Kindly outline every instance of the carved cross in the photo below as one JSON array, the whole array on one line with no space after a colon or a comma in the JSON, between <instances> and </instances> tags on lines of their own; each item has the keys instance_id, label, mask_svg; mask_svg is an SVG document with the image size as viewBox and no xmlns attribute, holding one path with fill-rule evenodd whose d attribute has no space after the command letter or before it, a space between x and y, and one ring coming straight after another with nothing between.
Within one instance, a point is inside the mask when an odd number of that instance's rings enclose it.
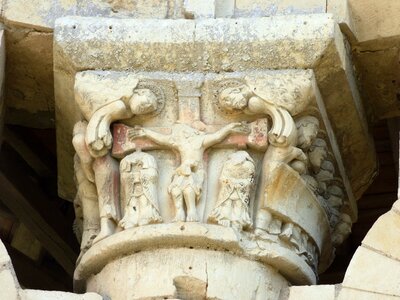
<instances>
[{"instance_id":1,"label":"carved cross","mask_svg":"<svg viewBox=\"0 0 400 300\"><path fill-rule=\"evenodd\" d=\"M186 124L193 128L193 124L198 124L204 126L204 133L215 133L225 125L207 125L200 121L200 112L201 82L197 81L181 81L177 82L179 110L179 118L177 123ZM250 148L262 151L266 150L268 143L267 133L268 131L268 123L267 119L260 119L248 124L249 133L235 134L230 135L220 143L213 145L213 147L222 148L234 148L243 149ZM166 147L154 142L146 137L144 138L140 137L133 139L129 137L129 132L132 128L123 124L118 123L113 125L113 139L112 155L117 158L122 158L128 154L136 150L148 150L165 149ZM167 127L155 127L153 128L147 128L164 135L168 135L172 133L171 128Z\"/></svg>"}]
</instances>

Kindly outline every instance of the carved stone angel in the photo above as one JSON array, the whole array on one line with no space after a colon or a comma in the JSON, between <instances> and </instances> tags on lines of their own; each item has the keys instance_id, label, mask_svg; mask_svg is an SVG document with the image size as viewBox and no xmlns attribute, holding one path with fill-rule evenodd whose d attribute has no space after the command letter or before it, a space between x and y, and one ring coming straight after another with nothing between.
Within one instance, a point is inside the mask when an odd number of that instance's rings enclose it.
<instances>
[{"instance_id":1,"label":"carved stone angel","mask_svg":"<svg viewBox=\"0 0 400 300\"><path fill-rule=\"evenodd\" d=\"M143 115L155 111L157 107L157 97L150 89L144 88L138 88L139 81L134 74L117 78L109 78L94 74L90 72L82 72L77 74L75 85L75 99L84 117L88 122L87 130L85 138L88 149L93 157L100 157L107 154L112 145L112 136L110 130L110 125L113 121L128 119L135 115Z\"/></svg>"},{"instance_id":2,"label":"carved stone angel","mask_svg":"<svg viewBox=\"0 0 400 300\"><path fill-rule=\"evenodd\" d=\"M87 180L94 183L97 191L100 219L100 232L93 241L93 244L113 234L120 219L119 186L119 163L109 153L113 140L110 129L111 123L118 120L123 120L139 115L143 115L156 111L158 103L157 97L149 88L140 88L138 78L133 74L126 76L111 76L89 71L90 72L81 72L76 75L74 88L75 92L75 99L85 120L76 124L74 131L73 144L80 161L81 167ZM81 201L85 201L84 197Z\"/></svg>"},{"instance_id":3,"label":"carved stone angel","mask_svg":"<svg viewBox=\"0 0 400 300\"><path fill-rule=\"evenodd\" d=\"M121 181L121 194L122 206L124 209L124 215L122 219L119 223L119 226L125 229L137 226L146 225L152 223L160 223L162 220L159 212L157 196L157 186L158 174L156 161L151 155L141 152L136 152L125 157L120 163Z\"/></svg>"},{"instance_id":4,"label":"carved stone angel","mask_svg":"<svg viewBox=\"0 0 400 300\"><path fill-rule=\"evenodd\" d=\"M239 151L230 155L229 157L223 166L220 179L220 189L218 198L215 207L208 218L209 222L214 222L224 226L231 227L241 230L252 226L252 221L249 214L249 204L251 188L254 182L255 170L254 161L246 151Z\"/></svg>"}]
</instances>

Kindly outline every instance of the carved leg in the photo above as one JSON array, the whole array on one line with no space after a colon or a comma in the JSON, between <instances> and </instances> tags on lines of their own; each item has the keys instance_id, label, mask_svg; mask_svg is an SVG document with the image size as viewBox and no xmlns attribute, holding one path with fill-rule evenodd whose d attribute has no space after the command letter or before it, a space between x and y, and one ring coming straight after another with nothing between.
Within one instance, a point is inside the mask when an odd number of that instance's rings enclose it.
<instances>
[{"instance_id":1,"label":"carved leg","mask_svg":"<svg viewBox=\"0 0 400 300\"><path fill-rule=\"evenodd\" d=\"M98 208L97 198L88 198L82 200L83 217L84 215L83 226L83 230L81 248L82 251L85 251L90 248L96 236L98 235L99 231L100 224Z\"/></svg>"},{"instance_id":2,"label":"carved leg","mask_svg":"<svg viewBox=\"0 0 400 300\"><path fill-rule=\"evenodd\" d=\"M175 187L171 189L171 195L175 205L175 211L176 209L175 215L175 219L174 217L173 222L184 222L186 218L186 216L185 212L183 208L183 197L182 192L179 188Z\"/></svg>"},{"instance_id":3,"label":"carved leg","mask_svg":"<svg viewBox=\"0 0 400 300\"><path fill-rule=\"evenodd\" d=\"M196 194L195 192L192 188L188 187L183 191L185 202L187 209L187 216L186 221L189 222L198 222L199 220L197 213L196 204Z\"/></svg>"},{"instance_id":4,"label":"carved leg","mask_svg":"<svg viewBox=\"0 0 400 300\"><path fill-rule=\"evenodd\" d=\"M115 232L116 228L116 225L114 221L106 217L102 217L100 220L100 224L101 228L99 235L93 240L93 244L94 244L107 237L111 235Z\"/></svg>"},{"instance_id":5,"label":"carved leg","mask_svg":"<svg viewBox=\"0 0 400 300\"><path fill-rule=\"evenodd\" d=\"M263 231L268 232L273 218L272 219L272 215L268 210L264 209L260 209L257 215L256 222L256 228L255 233L258 234L264 234Z\"/></svg>"},{"instance_id":6,"label":"carved leg","mask_svg":"<svg viewBox=\"0 0 400 300\"><path fill-rule=\"evenodd\" d=\"M81 252L83 253L89 249L98 233L100 228L100 222L98 206L98 199L95 185L89 181L84 170L80 159L75 154L74 160L75 178L77 183L78 189L74 204L76 208L76 221L82 220L81 223L82 228L74 228L82 234L79 238L81 241ZM79 221L74 224L79 227Z\"/></svg>"},{"instance_id":7,"label":"carved leg","mask_svg":"<svg viewBox=\"0 0 400 300\"><path fill-rule=\"evenodd\" d=\"M238 229L242 230L245 228L249 228L252 226L252 222L249 215L248 208L246 203L243 203L240 199L238 200L232 201L232 212L233 218L232 218L234 227Z\"/></svg>"},{"instance_id":8,"label":"carved leg","mask_svg":"<svg viewBox=\"0 0 400 300\"><path fill-rule=\"evenodd\" d=\"M226 227L230 227L232 218L231 219L232 213L232 202L231 200L227 200L221 205L220 210L220 214L218 218L218 224L219 224Z\"/></svg>"},{"instance_id":9,"label":"carved leg","mask_svg":"<svg viewBox=\"0 0 400 300\"><path fill-rule=\"evenodd\" d=\"M159 223L162 221L161 217L158 212L153 206L148 199L144 196L143 196L138 200L139 206L139 214L138 223L140 226L145 225L157 223Z\"/></svg>"},{"instance_id":10,"label":"carved leg","mask_svg":"<svg viewBox=\"0 0 400 300\"><path fill-rule=\"evenodd\" d=\"M99 208L101 220L100 232L96 239L93 242L95 243L107 237L115 232L116 225L120 217L119 210L119 163L109 155L106 156L96 159L93 165L93 168L95 172L95 179L99 203Z\"/></svg>"},{"instance_id":11,"label":"carved leg","mask_svg":"<svg viewBox=\"0 0 400 300\"><path fill-rule=\"evenodd\" d=\"M126 207L124 216L119 223L118 223L121 228L127 229L138 226L138 222L137 209L133 204L130 204L135 201L131 200L129 204Z\"/></svg>"}]
</instances>

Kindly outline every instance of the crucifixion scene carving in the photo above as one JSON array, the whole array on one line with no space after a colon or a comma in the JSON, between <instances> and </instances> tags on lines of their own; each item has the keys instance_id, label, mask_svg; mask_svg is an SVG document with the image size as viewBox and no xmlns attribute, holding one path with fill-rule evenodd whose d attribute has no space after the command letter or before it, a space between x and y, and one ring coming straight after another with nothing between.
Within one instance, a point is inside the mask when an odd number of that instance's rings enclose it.
<instances>
[{"instance_id":1,"label":"crucifixion scene carving","mask_svg":"<svg viewBox=\"0 0 400 300\"><path fill-rule=\"evenodd\" d=\"M398 183L400 113L397 69L400 35L396 35L400 0L344 0L101 0L97 1L41 0L2 0L0 15L0 127L0 300L35 300L40 299L83 300L231 299L296 300L400 299L400 255L398 250L400 222Z\"/></svg>"},{"instance_id":2,"label":"crucifixion scene carving","mask_svg":"<svg viewBox=\"0 0 400 300\"><path fill-rule=\"evenodd\" d=\"M331 233L346 235L349 231L335 230L345 226L340 217L347 202L328 144L320 117L312 110L300 112L294 110L291 101L311 102L310 83L287 79L287 89L293 89L292 96L287 92L284 99L273 99L274 89L262 73L241 74L234 78L220 78L213 74L206 76L201 74L164 76L150 73L144 74L85 72L77 75L75 86L76 100L81 109L94 109L85 113L86 120L76 123L74 141L78 162L87 183L97 194L99 216L85 210L94 199L84 196L77 199L82 202L83 218L94 219L89 224L98 224L96 230L84 222L82 252L88 251L90 246L127 229L145 230L149 226L178 223L200 223L226 227L259 241L261 249L263 244L275 243L281 247L287 247L314 272L321 256L331 257L320 243ZM314 225L297 213L300 206L320 219L322 234L315 232ZM167 112L157 106L165 104L176 108ZM293 198L290 191L301 195ZM284 184L277 184L277 180L283 180ZM109 85L102 88L100 84Z\"/></svg>"}]
</instances>

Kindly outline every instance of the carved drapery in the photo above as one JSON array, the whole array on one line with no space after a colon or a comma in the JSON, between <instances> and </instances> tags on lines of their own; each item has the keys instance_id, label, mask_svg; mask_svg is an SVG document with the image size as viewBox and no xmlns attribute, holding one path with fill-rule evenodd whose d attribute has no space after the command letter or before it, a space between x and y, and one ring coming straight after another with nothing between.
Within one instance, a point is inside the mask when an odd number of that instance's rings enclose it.
<instances>
[{"instance_id":1,"label":"carved drapery","mask_svg":"<svg viewBox=\"0 0 400 300\"><path fill-rule=\"evenodd\" d=\"M314 283L318 272L326 268L332 260L333 249L345 239L350 230L349 205L327 134L324 121L316 105L312 89L312 71L286 73L282 76L271 71L230 75L202 74L123 73L87 71L77 74L75 85L76 100L82 112L83 120L75 125L73 144L76 150L76 179L78 190L76 205L81 217L82 251L76 274L76 280L84 280L90 272L90 263L96 250L96 244L124 244L125 232L131 231L139 239L145 239L151 249L189 246L191 238L172 234L171 241L162 244L162 233L169 230L197 228L199 223L210 232L233 230L237 238L232 241L234 248L247 258L276 268L292 283ZM193 242L193 247L204 249L225 247L223 239L210 235L208 243ZM198 238L208 236L198 232ZM146 237L146 231L154 234Z\"/></svg>"}]
</instances>

